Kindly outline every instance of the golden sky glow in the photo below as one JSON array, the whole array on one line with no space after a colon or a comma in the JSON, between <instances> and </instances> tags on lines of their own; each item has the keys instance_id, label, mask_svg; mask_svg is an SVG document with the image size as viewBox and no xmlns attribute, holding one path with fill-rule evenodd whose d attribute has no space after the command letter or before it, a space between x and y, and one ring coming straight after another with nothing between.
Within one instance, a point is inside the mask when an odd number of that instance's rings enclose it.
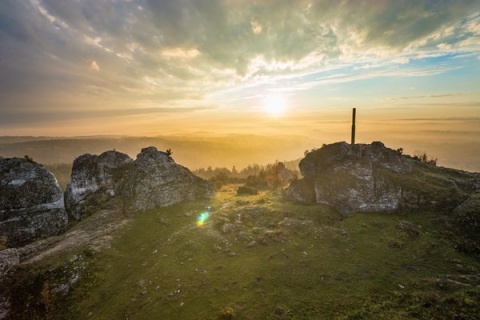
<instances>
[{"instance_id":1,"label":"golden sky glow","mask_svg":"<svg viewBox=\"0 0 480 320\"><path fill-rule=\"evenodd\" d=\"M367 131L378 141L392 137L409 139L410 129L423 130L455 131L460 142L480 125L480 2L475 0L453 1L370 1L278 0L250 1L230 0L186 1L168 0L105 1L7 0L0 3L0 135L53 135L57 136L108 135L229 134L298 135L323 141L348 139L350 109L356 107ZM398 128L398 134L383 129ZM452 123L461 118L462 125Z\"/></svg>"}]
</instances>

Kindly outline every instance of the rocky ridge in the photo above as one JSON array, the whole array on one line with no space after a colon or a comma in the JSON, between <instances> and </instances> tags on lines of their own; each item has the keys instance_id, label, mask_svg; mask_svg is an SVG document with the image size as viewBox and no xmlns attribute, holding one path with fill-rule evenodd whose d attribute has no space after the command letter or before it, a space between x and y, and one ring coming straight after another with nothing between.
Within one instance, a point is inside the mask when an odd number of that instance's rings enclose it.
<instances>
[{"instance_id":1,"label":"rocky ridge","mask_svg":"<svg viewBox=\"0 0 480 320\"><path fill-rule=\"evenodd\" d=\"M350 145L343 141L325 146L309 153L300 161L299 168L304 178L292 182L284 191L285 199L307 203L323 203L333 207L343 214L350 214L356 212L390 212L402 210L429 209L433 210L450 211L454 209L463 202L472 194L480 190L480 175L452 169L440 168L430 164L424 163L417 159L402 154L401 150L394 150L386 147L380 142L374 142L370 144L358 144Z\"/></svg>"},{"instance_id":2,"label":"rocky ridge","mask_svg":"<svg viewBox=\"0 0 480 320\"><path fill-rule=\"evenodd\" d=\"M208 198L214 195L214 189L212 184L192 174L189 169L176 163L170 155L153 147L142 148L135 161L123 153L115 151L107 151L98 156L84 155L76 159L73 164L71 181L67 187L65 194L65 201L67 210L72 217L78 220L87 212L110 205L112 199L122 199L126 209L130 211L140 211L157 207L168 206L183 201L199 198Z\"/></svg>"},{"instance_id":3,"label":"rocky ridge","mask_svg":"<svg viewBox=\"0 0 480 320\"><path fill-rule=\"evenodd\" d=\"M70 182L63 193L52 173L29 158L0 158L0 259L0 277L20 262L35 259L36 256L69 248L78 244L89 244L104 243L111 233L127 222L128 213L151 208L168 206L182 201L213 197L214 189L211 183L195 176L186 168L175 163L169 154L159 151L153 147L143 149L135 161L125 154L115 151L107 151L98 156L86 154L74 160ZM96 213L96 217L78 225L66 234L68 219L67 212L74 220L79 220L87 213ZM110 220L106 226L96 221Z\"/></svg>"}]
</instances>

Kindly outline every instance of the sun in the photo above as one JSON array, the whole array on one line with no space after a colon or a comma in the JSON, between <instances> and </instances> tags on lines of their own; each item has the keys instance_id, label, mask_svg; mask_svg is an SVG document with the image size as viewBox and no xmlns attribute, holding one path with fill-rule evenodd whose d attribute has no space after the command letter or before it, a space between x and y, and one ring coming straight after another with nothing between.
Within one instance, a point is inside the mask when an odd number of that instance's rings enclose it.
<instances>
[{"instance_id":1,"label":"sun","mask_svg":"<svg viewBox=\"0 0 480 320\"><path fill-rule=\"evenodd\" d=\"M275 95L273 96L269 96L265 97L264 102L264 111L268 114L273 117L277 117L282 116L285 112L287 108L287 104L286 100L283 96L279 95Z\"/></svg>"}]
</instances>

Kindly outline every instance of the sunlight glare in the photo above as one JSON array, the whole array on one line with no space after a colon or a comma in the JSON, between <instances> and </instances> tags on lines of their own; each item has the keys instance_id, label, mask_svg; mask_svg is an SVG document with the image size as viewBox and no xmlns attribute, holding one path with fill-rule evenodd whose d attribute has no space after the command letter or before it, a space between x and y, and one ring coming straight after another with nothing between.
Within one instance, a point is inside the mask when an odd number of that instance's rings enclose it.
<instances>
[{"instance_id":1,"label":"sunlight glare","mask_svg":"<svg viewBox=\"0 0 480 320\"><path fill-rule=\"evenodd\" d=\"M274 95L276 96L267 96L264 101L264 108L265 112L274 117L278 117L284 114L286 110L287 106L287 105L286 101L284 97L279 95Z\"/></svg>"},{"instance_id":2,"label":"sunlight glare","mask_svg":"<svg viewBox=\"0 0 480 320\"><path fill-rule=\"evenodd\" d=\"M203 227L206 222L206 221L209 217L209 212L205 212L201 214L197 217L197 226L202 227Z\"/></svg>"}]
</instances>

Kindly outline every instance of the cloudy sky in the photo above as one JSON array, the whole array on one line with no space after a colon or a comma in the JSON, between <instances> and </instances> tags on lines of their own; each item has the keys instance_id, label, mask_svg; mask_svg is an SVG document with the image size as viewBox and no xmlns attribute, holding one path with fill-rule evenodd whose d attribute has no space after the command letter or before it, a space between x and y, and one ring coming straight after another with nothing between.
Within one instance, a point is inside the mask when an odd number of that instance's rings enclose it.
<instances>
[{"instance_id":1,"label":"cloudy sky","mask_svg":"<svg viewBox=\"0 0 480 320\"><path fill-rule=\"evenodd\" d=\"M400 121L443 122L437 129L452 121L468 133L480 124L480 1L474 0L222 0L0 0L0 135L92 135L115 134L142 135L210 133L320 134L337 130L332 124L350 121L351 107L358 107L359 120L379 129Z\"/></svg>"}]
</instances>

